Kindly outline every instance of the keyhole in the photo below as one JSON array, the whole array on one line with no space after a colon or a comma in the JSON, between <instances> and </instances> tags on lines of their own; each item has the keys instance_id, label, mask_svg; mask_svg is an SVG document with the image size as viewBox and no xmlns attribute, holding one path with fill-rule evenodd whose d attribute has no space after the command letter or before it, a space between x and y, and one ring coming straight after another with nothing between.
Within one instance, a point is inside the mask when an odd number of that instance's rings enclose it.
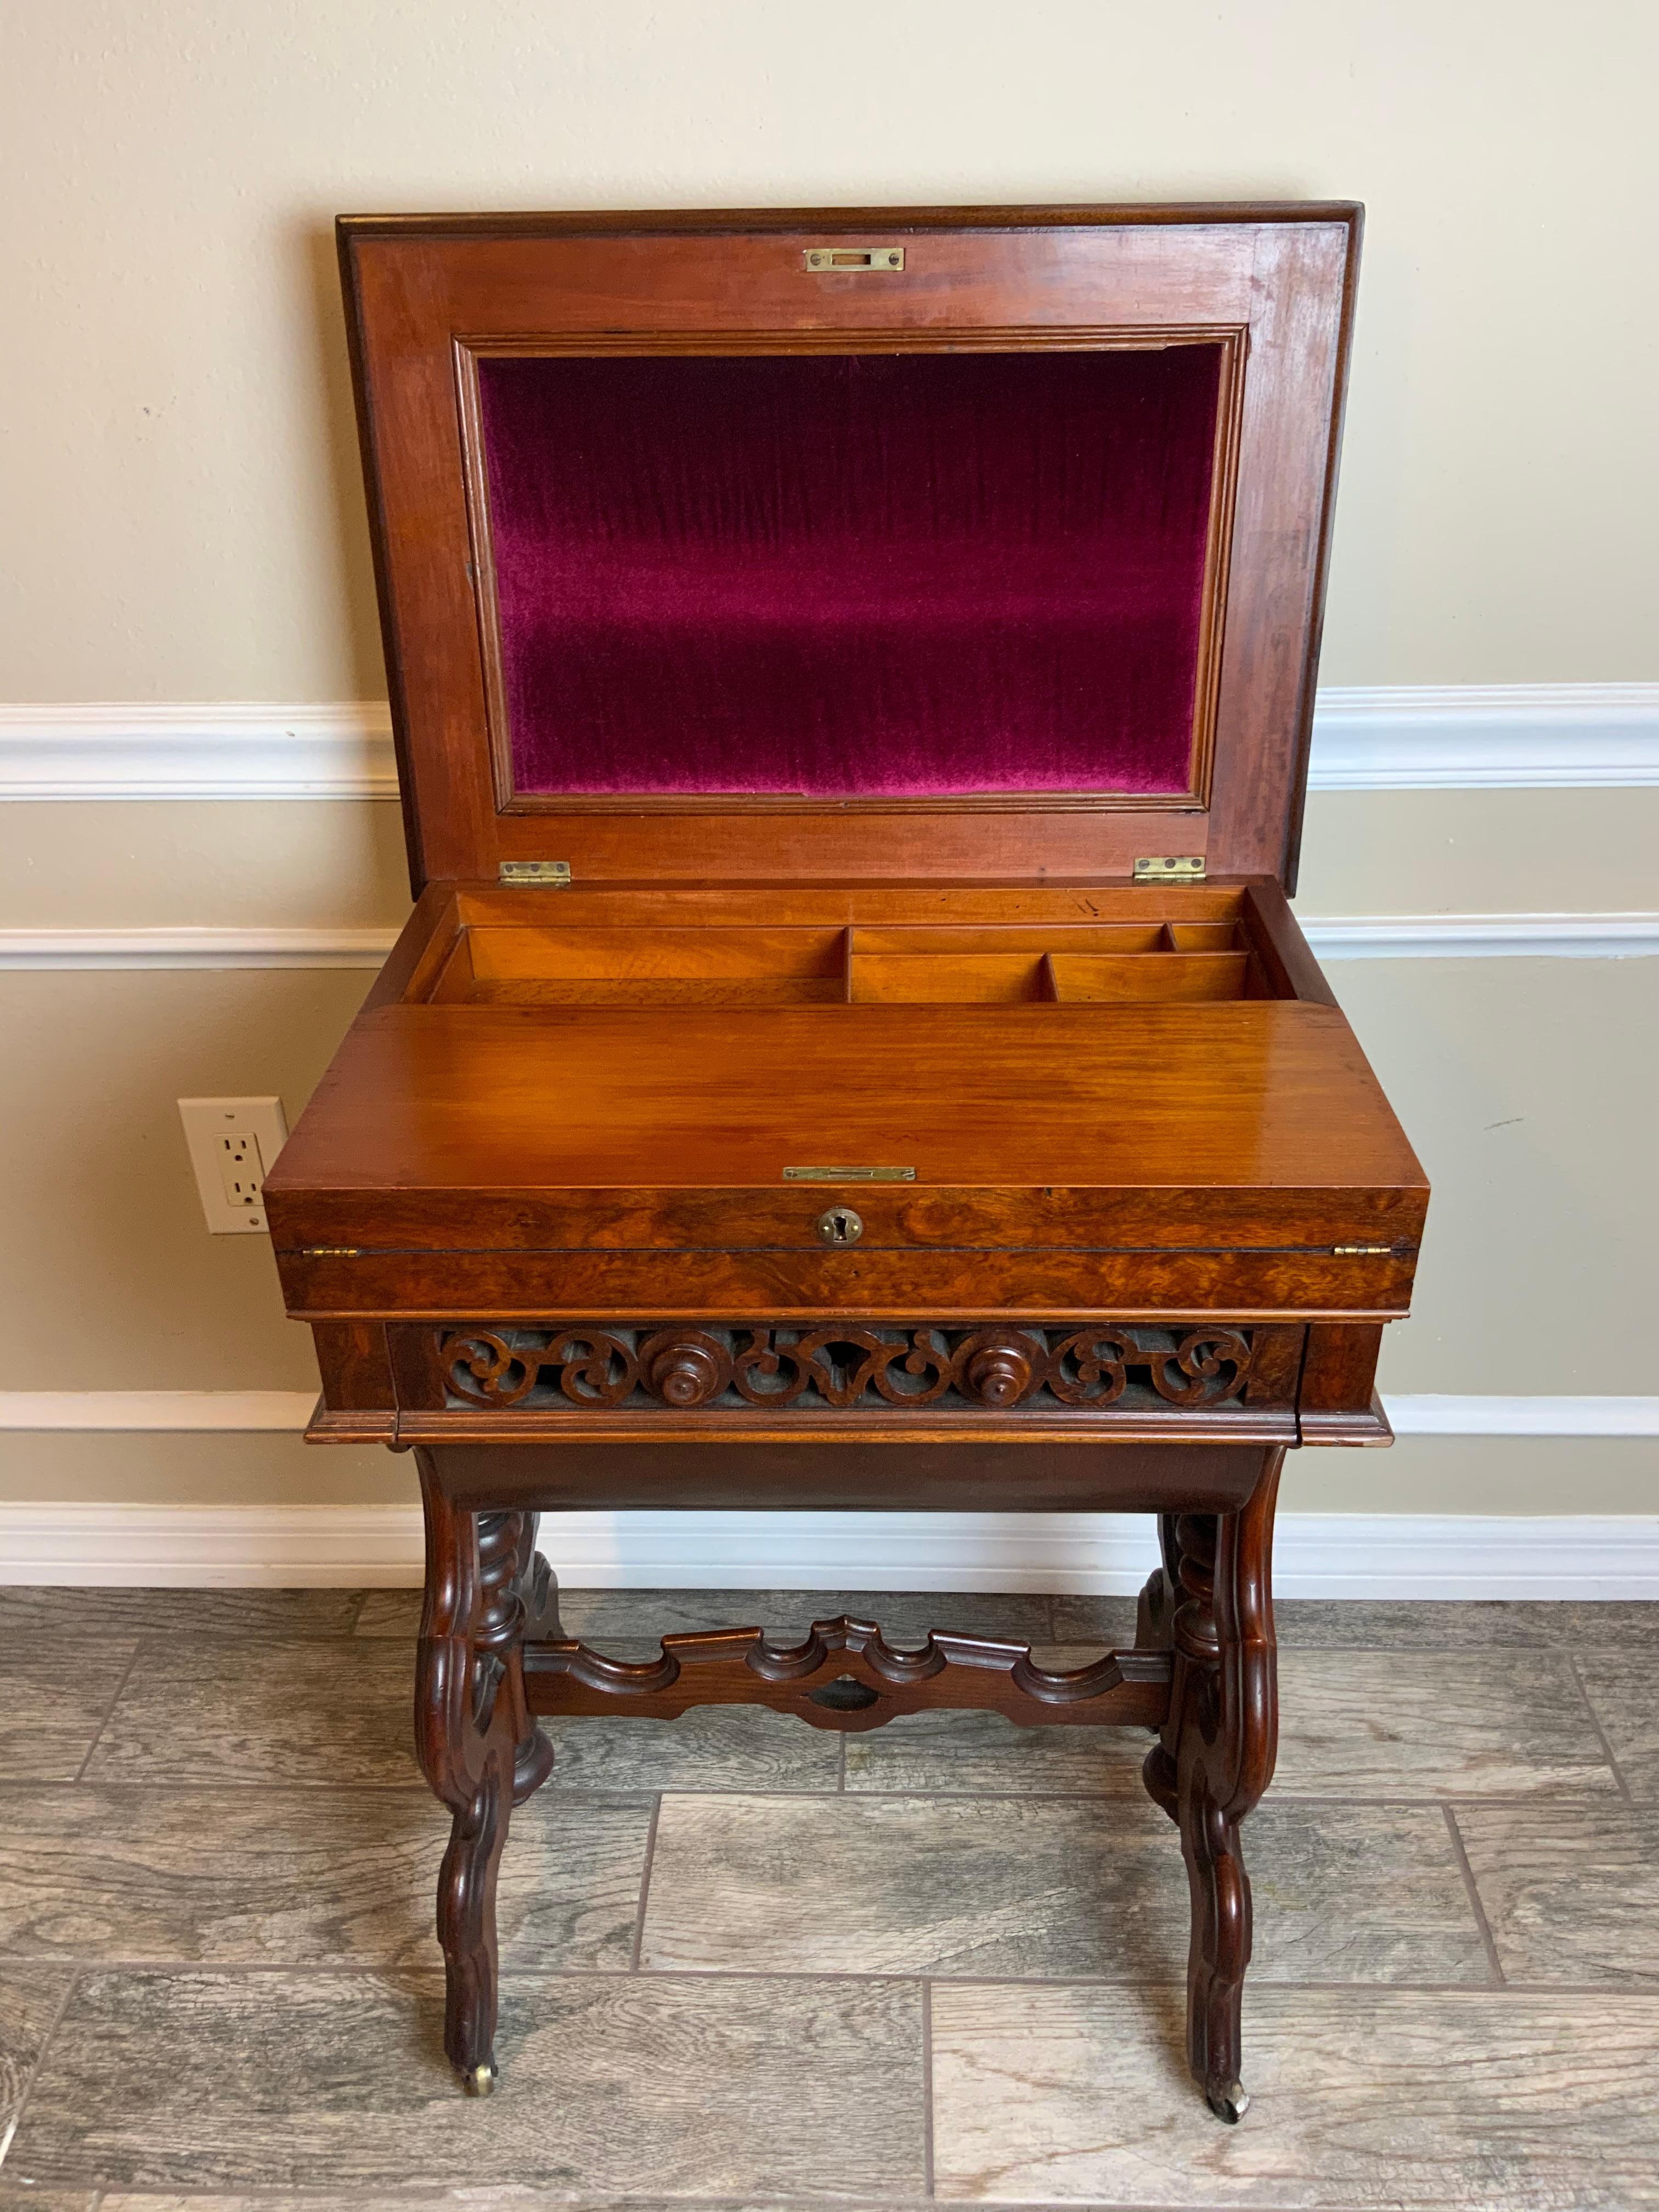
<instances>
[{"instance_id":1,"label":"keyhole","mask_svg":"<svg viewBox=\"0 0 1659 2212\"><path fill-rule=\"evenodd\" d=\"M819 1217L817 1225L818 1234L826 1245L848 1246L856 1243L863 1233L864 1224L859 1214L849 1207L836 1206L827 1210Z\"/></svg>"}]
</instances>

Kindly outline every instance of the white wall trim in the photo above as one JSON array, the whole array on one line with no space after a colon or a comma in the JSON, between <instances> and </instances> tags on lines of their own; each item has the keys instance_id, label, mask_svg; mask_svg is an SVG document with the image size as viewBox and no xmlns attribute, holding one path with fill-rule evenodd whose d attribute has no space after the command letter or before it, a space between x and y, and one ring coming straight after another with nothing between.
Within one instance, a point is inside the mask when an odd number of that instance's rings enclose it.
<instances>
[{"instance_id":1,"label":"white wall trim","mask_svg":"<svg viewBox=\"0 0 1659 2212\"><path fill-rule=\"evenodd\" d=\"M1659 954L1659 913L1562 914L1515 913L1498 915L1395 915L1370 917L1298 917L1310 947L1321 960L1481 957L1618 958Z\"/></svg>"},{"instance_id":2,"label":"white wall trim","mask_svg":"<svg viewBox=\"0 0 1659 2212\"><path fill-rule=\"evenodd\" d=\"M1126 1594L1137 1590L1156 1558L1154 1523L1149 1516L1004 1515L673 1515L576 1512L544 1517L542 1543L570 1587L1012 1590ZM112 1504L0 1504L0 1583L132 1587L406 1586L422 1579L422 1517L415 1506L204 1509ZM1659 1599L1659 1516L1555 1517L1285 1513L1279 1519L1274 1586L1285 1597Z\"/></svg>"},{"instance_id":3,"label":"white wall trim","mask_svg":"<svg viewBox=\"0 0 1659 2212\"><path fill-rule=\"evenodd\" d=\"M1387 1394L1385 1409L1397 1436L1610 1437L1659 1438L1659 1396L1413 1394Z\"/></svg>"},{"instance_id":4,"label":"white wall trim","mask_svg":"<svg viewBox=\"0 0 1659 2212\"><path fill-rule=\"evenodd\" d=\"M379 969L398 933L387 927L191 927L91 930L68 928L0 929L0 970ZM1303 918L1303 929L1315 953L1324 960L1495 957L1609 958L1659 955L1659 913L1563 915L1525 914Z\"/></svg>"},{"instance_id":5,"label":"white wall trim","mask_svg":"<svg viewBox=\"0 0 1659 2212\"><path fill-rule=\"evenodd\" d=\"M69 928L0 929L0 970L205 969L379 969L396 939L397 931L384 927L222 927L193 926L92 930Z\"/></svg>"},{"instance_id":6,"label":"white wall trim","mask_svg":"<svg viewBox=\"0 0 1659 2212\"><path fill-rule=\"evenodd\" d=\"M1151 1522L1138 1516L943 1514L575 1514L561 1515L548 1540L562 1576L574 1586L1022 1589L1111 1593L1136 1589L1151 1563ZM110 1504L0 1504L0 1583L212 1586L400 1585L420 1579L421 1517L412 1506L204 1509ZM1280 1518L1276 1582L1284 1595L1659 1598L1659 1516L1555 1516L1290 1513ZM0 1429L21 1431L299 1431L312 1409L308 1392L0 1392ZM1386 1403L1401 1436L1659 1437L1659 1397L1399 1395Z\"/></svg>"},{"instance_id":7,"label":"white wall trim","mask_svg":"<svg viewBox=\"0 0 1659 2212\"><path fill-rule=\"evenodd\" d=\"M315 1391L0 1391L0 1431L258 1432L303 1431L317 1401ZM1423 1394L1389 1394L1383 1403L1398 1435L1659 1437L1659 1396Z\"/></svg>"},{"instance_id":8,"label":"white wall trim","mask_svg":"<svg viewBox=\"0 0 1659 2212\"><path fill-rule=\"evenodd\" d=\"M302 1432L317 1402L317 1391L231 1390L41 1391L0 1390L0 1431L52 1432Z\"/></svg>"},{"instance_id":9,"label":"white wall trim","mask_svg":"<svg viewBox=\"0 0 1659 2212\"><path fill-rule=\"evenodd\" d=\"M387 708L375 701L311 703L215 702L0 704L0 799L42 800L392 799L398 791ZM1310 779L1312 790L1650 785L1659 782L1659 682L1325 688L1318 695Z\"/></svg>"},{"instance_id":10,"label":"white wall trim","mask_svg":"<svg viewBox=\"0 0 1659 2212\"><path fill-rule=\"evenodd\" d=\"M1604 683L1500 685L1328 688L1318 694L1310 775L1310 790L1626 786L1659 784L1659 683Z\"/></svg>"},{"instance_id":11,"label":"white wall trim","mask_svg":"<svg viewBox=\"0 0 1659 2212\"><path fill-rule=\"evenodd\" d=\"M393 799L398 790L388 707L382 702L293 703L226 702L0 704L0 799L23 800L124 800Z\"/></svg>"}]
</instances>

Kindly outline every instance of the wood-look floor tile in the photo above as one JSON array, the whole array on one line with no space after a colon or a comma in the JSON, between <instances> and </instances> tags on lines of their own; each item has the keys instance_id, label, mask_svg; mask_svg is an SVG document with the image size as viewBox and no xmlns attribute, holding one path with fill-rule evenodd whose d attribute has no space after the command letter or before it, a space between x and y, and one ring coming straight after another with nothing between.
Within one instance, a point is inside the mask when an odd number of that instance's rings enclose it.
<instances>
[{"instance_id":1,"label":"wood-look floor tile","mask_svg":"<svg viewBox=\"0 0 1659 2212\"><path fill-rule=\"evenodd\" d=\"M1454 1659L1424 1652L1280 1650L1280 1714L1276 1791L1399 1799L1526 1794L1565 1789L1615 1793L1617 1782L1596 1739L1589 1712L1565 1654L1542 1650L1463 1652Z\"/></svg>"},{"instance_id":2,"label":"wood-look floor tile","mask_svg":"<svg viewBox=\"0 0 1659 2212\"><path fill-rule=\"evenodd\" d=\"M1023 1794L1032 1792L1140 1796L1140 1767L1151 1738L1139 1730L1081 1725L1020 1727L994 1712L923 1712L898 1717L879 1729L847 1736L846 1789L891 1793Z\"/></svg>"},{"instance_id":3,"label":"wood-look floor tile","mask_svg":"<svg viewBox=\"0 0 1659 2212\"><path fill-rule=\"evenodd\" d=\"M149 1634L278 1637L337 1636L350 1632L363 1593L343 1589L71 1588L0 1586L0 1644L14 1635L133 1637Z\"/></svg>"},{"instance_id":4,"label":"wood-look floor tile","mask_svg":"<svg viewBox=\"0 0 1659 2212\"><path fill-rule=\"evenodd\" d=\"M0 1641L0 1782L58 1782L73 1780L87 1759L137 1646L134 1640L94 1638L83 1644L69 1642L26 1650L16 1638Z\"/></svg>"},{"instance_id":5,"label":"wood-look floor tile","mask_svg":"<svg viewBox=\"0 0 1659 2212\"><path fill-rule=\"evenodd\" d=\"M107 2192L95 2198L98 2212L687 2212L694 2202L696 2212L799 2212L799 2197L608 2197L602 2202L510 2183L434 2193L420 2191L283 2193L264 2191L251 2196ZM0 2212L27 2207L37 2212L77 2212L94 2203L94 2195L33 2191L9 2200L0 2180ZM893 2199L835 2199L835 2212L890 2212Z\"/></svg>"},{"instance_id":6,"label":"wood-look floor tile","mask_svg":"<svg viewBox=\"0 0 1659 2212\"><path fill-rule=\"evenodd\" d=\"M0 1954L118 1963L432 1965L437 1959L432 1917L439 1864L449 1832L449 1814L422 1791L162 1788L82 1785L72 1789L0 1788ZM514 1811L498 1886L497 1913L503 1959L510 1967L628 1970L653 1803L649 1798L592 1800L546 1790Z\"/></svg>"},{"instance_id":7,"label":"wood-look floor tile","mask_svg":"<svg viewBox=\"0 0 1659 2212\"><path fill-rule=\"evenodd\" d=\"M412 1716L413 1648L390 1642L313 1641L145 1643L88 1767L88 1779L157 1783L290 1783L337 1787L352 1783L422 1784L414 1755Z\"/></svg>"},{"instance_id":8,"label":"wood-look floor tile","mask_svg":"<svg viewBox=\"0 0 1659 2212\"><path fill-rule=\"evenodd\" d=\"M1542 1798L1522 1805L1459 1807L1455 1817L1504 1972L1511 1982L1529 1984L1659 1981L1659 1842L1650 1816L1620 1803L1584 1804Z\"/></svg>"},{"instance_id":9,"label":"wood-look floor tile","mask_svg":"<svg viewBox=\"0 0 1659 2212\"><path fill-rule=\"evenodd\" d=\"M1574 1647L1584 1644L1653 1649L1659 1644L1659 1601L1326 1600L1277 1599L1274 1606L1279 1643L1284 1648L1444 1650ZM1121 1647L1133 1644L1137 1608L1133 1597L1060 1595L1054 1599L1055 1635L1062 1642Z\"/></svg>"},{"instance_id":10,"label":"wood-look floor tile","mask_svg":"<svg viewBox=\"0 0 1659 2212\"><path fill-rule=\"evenodd\" d=\"M1096 1648L1133 1648L1137 1622L1137 1601L1134 1596L1059 1595L1054 1598L1054 1637L1060 1644L1083 1644Z\"/></svg>"},{"instance_id":11,"label":"wood-look floor tile","mask_svg":"<svg viewBox=\"0 0 1659 2212\"><path fill-rule=\"evenodd\" d=\"M1578 1668L1589 1702L1632 1798L1639 1804L1659 1805L1659 1670L1653 1654L1631 1650L1591 1648L1577 1654Z\"/></svg>"},{"instance_id":12,"label":"wood-look floor tile","mask_svg":"<svg viewBox=\"0 0 1659 2212\"><path fill-rule=\"evenodd\" d=\"M1238 2127L1218 2124L1184 2075L1181 1991L1085 1986L1012 1987L939 1983L932 1998L936 2196L943 2202L1329 2208L1329 2212L1442 2212L1456 2206L1505 2212L1620 2212L1659 2201L1658 1996L1547 1997L1507 1991L1303 1990L1259 1986L1246 1998L1245 2081L1253 2106Z\"/></svg>"},{"instance_id":13,"label":"wood-look floor tile","mask_svg":"<svg viewBox=\"0 0 1659 2212\"><path fill-rule=\"evenodd\" d=\"M373 1975L194 1973L91 1976L80 1985L39 2069L12 2152L18 2179L125 2190L402 2189L515 2183L580 2197L919 2196L924 2185L921 1993L907 1982L508 1976L502 1985L501 2087L486 2101L462 2099L441 2057L439 1985Z\"/></svg>"},{"instance_id":14,"label":"wood-look floor tile","mask_svg":"<svg viewBox=\"0 0 1659 2212\"><path fill-rule=\"evenodd\" d=\"M1153 1805L997 1799L686 1797L664 1800L653 1868L641 1963L653 1969L1169 1979L1184 1972L1188 1921L1188 1888L1176 1830ZM1255 1974L1267 1979L1483 1984L1490 1978L1486 1954L1441 1811L1267 1803L1246 1824L1246 1849L1257 1907Z\"/></svg>"},{"instance_id":15,"label":"wood-look floor tile","mask_svg":"<svg viewBox=\"0 0 1659 2212\"><path fill-rule=\"evenodd\" d=\"M1639 1601L1279 1600L1274 1608L1280 1645L1306 1648L1447 1649L1566 1648L1584 1642L1626 1643L1650 1650L1659 1644L1659 1604Z\"/></svg>"},{"instance_id":16,"label":"wood-look floor tile","mask_svg":"<svg viewBox=\"0 0 1659 2212\"><path fill-rule=\"evenodd\" d=\"M6 1963L0 1966L0 2187L9 2187L16 2177L15 2168L8 2172L6 2146L55 2020L71 1986L73 1972L59 1966Z\"/></svg>"},{"instance_id":17,"label":"wood-look floor tile","mask_svg":"<svg viewBox=\"0 0 1659 2212\"><path fill-rule=\"evenodd\" d=\"M891 1639L920 1643L935 1628L1021 1643L1048 1638L1049 1599L1027 1594L830 1591L561 1589L561 1616L567 1632L609 1650L611 1638L639 1639L708 1628L757 1626L800 1638L813 1620L840 1615L875 1620ZM364 1599L356 1632L363 1637L412 1636L418 1629L421 1600L419 1590L370 1591Z\"/></svg>"},{"instance_id":18,"label":"wood-look floor tile","mask_svg":"<svg viewBox=\"0 0 1659 2212\"><path fill-rule=\"evenodd\" d=\"M410 1641L418 1635L423 1605L423 1590L418 1587L402 1587L372 1589L364 1595L356 1619L355 1634L366 1638Z\"/></svg>"},{"instance_id":19,"label":"wood-look floor tile","mask_svg":"<svg viewBox=\"0 0 1659 2212\"><path fill-rule=\"evenodd\" d=\"M672 1790L834 1790L838 1784L839 1748L836 1735L763 1708L735 1706L696 1708L676 1721L621 1718L544 1719L539 1723L556 1747L552 1792L567 1788L609 1792Z\"/></svg>"}]
</instances>

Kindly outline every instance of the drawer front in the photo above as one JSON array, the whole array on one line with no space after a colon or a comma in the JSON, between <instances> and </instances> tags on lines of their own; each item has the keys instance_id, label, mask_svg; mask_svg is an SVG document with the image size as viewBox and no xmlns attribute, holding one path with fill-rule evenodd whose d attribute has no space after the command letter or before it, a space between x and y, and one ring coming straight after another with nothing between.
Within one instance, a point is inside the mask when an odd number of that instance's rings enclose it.
<instances>
[{"instance_id":1,"label":"drawer front","mask_svg":"<svg viewBox=\"0 0 1659 2212\"><path fill-rule=\"evenodd\" d=\"M1140 1319L847 1317L802 1321L765 1315L732 1323L707 1319L454 1319L385 1325L379 1364L364 1352L375 1324L325 1324L316 1331L326 1389L320 1429L361 1436L380 1396L389 1440L407 1443L464 1438L628 1441L995 1438L1010 1443L1124 1438L1292 1443L1307 1329L1298 1324Z\"/></svg>"}]
</instances>

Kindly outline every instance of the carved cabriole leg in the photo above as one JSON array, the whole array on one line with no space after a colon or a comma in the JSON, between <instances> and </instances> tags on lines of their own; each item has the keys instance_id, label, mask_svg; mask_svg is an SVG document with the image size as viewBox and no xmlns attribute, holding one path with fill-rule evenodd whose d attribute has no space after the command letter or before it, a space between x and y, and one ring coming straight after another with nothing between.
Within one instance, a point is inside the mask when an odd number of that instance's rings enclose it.
<instances>
[{"instance_id":1,"label":"carved cabriole leg","mask_svg":"<svg viewBox=\"0 0 1659 2212\"><path fill-rule=\"evenodd\" d=\"M528 1796L552 1770L552 1749L533 1724L526 1702L521 1648L530 1606L538 1621L557 1618L550 1577L535 1575L534 1516L514 1512L475 1512L457 1508L443 1492L428 1453L418 1451L428 1534L426 1596L418 1652L416 1705L416 1743L423 1772L454 1818L439 1883L437 1929L446 1963L446 2051L471 2094L488 2094L497 2078L493 2048L497 2010L496 1877L513 1802Z\"/></svg>"},{"instance_id":2,"label":"carved cabriole leg","mask_svg":"<svg viewBox=\"0 0 1659 2212\"><path fill-rule=\"evenodd\" d=\"M1140 1594L1138 1607L1136 1649L1165 1651L1172 1648L1174 1618L1179 1598L1179 1550L1176 1515L1163 1514L1158 1517L1162 1565L1153 1570ZM1179 1819L1175 1762L1161 1740L1151 1748L1143 1765L1143 1778L1149 1792L1172 1820Z\"/></svg>"},{"instance_id":3,"label":"carved cabriole leg","mask_svg":"<svg viewBox=\"0 0 1659 2212\"><path fill-rule=\"evenodd\" d=\"M535 1548L539 1516L532 1511L501 1516L517 1523L514 1585L520 1599L520 1624L510 1661L517 1678L517 1698L526 1714L526 1729L516 1747L514 1803L522 1803L550 1777L555 1762L552 1745L528 1714L524 1695L522 1652L524 1643L562 1640L564 1633L559 1614L557 1584L551 1568Z\"/></svg>"},{"instance_id":4,"label":"carved cabriole leg","mask_svg":"<svg viewBox=\"0 0 1659 2212\"><path fill-rule=\"evenodd\" d=\"M1142 1771L1150 1793L1179 1822L1193 1906L1188 1994L1188 2059L1193 2073L1218 2116L1236 2122L1248 2102L1241 2085L1241 1991L1251 1948L1251 1901L1240 1843L1239 1824L1259 1801L1272 1775L1276 1753L1277 1682L1271 1591L1272 1522L1284 1454L1275 1452L1243 1508L1221 1515L1184 1515L1162 1527L1165 1565L1155 1572L1142 1601L1143 1635L1167 1627L1176 1658L1169 1720Z\"/></svg>"}]
</instances>

